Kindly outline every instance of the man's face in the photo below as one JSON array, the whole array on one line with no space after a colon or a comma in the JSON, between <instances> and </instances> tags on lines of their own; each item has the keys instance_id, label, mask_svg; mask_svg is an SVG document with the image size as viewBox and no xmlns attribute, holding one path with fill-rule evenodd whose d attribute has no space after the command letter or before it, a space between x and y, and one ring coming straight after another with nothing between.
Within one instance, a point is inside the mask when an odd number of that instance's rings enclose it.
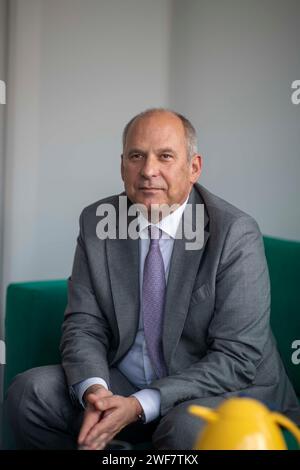
<instances>
[{"instance_id":1,"label":"man's face","mask_svg":"<svg viewBox=\"0 0 300 470\"><path fill-rule=\"evenodd\" d=\"M121 172L127 196L134 203L144 204L149 212L152 204L182 204L187 198L192 186L197 180L201 172L201 158L198 154L189 162L187 156L187 148L184 128L181 119L169 112L156 112L138 119L131 125L127 137L121 164Z\"/></svg>"}]
</instances>

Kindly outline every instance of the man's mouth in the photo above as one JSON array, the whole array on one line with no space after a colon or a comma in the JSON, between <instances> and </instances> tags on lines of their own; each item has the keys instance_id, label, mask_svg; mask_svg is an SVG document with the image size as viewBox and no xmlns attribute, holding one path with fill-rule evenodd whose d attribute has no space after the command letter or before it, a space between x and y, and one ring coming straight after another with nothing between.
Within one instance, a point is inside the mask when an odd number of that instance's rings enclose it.
<instances>
[{"instance_id":1,"label":"man's mouth","mask_svg":"<svg viewBox=\"0 0 300 470\"><path fill-rule=\"evenodd\" d=\"M153 188L145 187L141 187L138 189L145 191L156 191L163 190L163 188Z\"/></svg>"}]
</instances>

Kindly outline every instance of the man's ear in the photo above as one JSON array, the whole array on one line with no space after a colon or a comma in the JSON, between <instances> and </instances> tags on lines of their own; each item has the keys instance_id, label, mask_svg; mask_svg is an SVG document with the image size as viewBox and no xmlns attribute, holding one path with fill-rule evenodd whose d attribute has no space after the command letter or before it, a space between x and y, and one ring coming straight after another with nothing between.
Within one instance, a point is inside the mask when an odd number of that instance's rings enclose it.
<instances>
[{"instance_id":1,"label":"man's ear","mask_svg":"<svg viewBox=\"0 0 300 470\"><path fill-rule=\"evenodd\" d=\"M197 154L192 157L192 160L190 164L190 171L191 169L190 177L190 181L194 184L198 180L200 176L202 171L202 167L203 161L202 156L198 154Z\"/></svg>"},{"instance_id":2,"label":"man's ear","mask_svg":"<svg viewBox=\"0 0 300 470\"><path fill-rule=\"evenodd\" d=\"M123 158L123 154L121 154L121 175L123 182L124 180L124 171Z\"/></svg>"}]
</instances>

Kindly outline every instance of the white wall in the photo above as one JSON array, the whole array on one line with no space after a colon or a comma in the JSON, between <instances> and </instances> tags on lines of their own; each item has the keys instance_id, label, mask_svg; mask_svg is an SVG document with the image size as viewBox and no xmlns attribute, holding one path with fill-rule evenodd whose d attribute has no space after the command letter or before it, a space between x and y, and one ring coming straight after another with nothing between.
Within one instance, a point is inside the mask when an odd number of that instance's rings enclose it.
<instances>
[{"instance_id":1,"label":"white wall","mask_svg":"<svg viewBox=\"0 0 300 470\"><path fill-rule=\"evenodd\" d=\"M3 232L2 228L4 223L4 153L5 122L5 105L0 103L0 299L1 297L2 273L3 266L2 262L3 258ZM7 47L6 40L7 4L7 0L0 0L0 80L6 82L6 57ZM2 307L2 303L0 300L0 340L2 337L2 317L1 313Z\"/></svg>"},{"instance_id":2,"label":"white wall","mask_svg":"<svg viewBox=\"0 0 300 470\"><path fill-rule=\"evenodd\" d=\"M168 104L171 1L118 0L11 0L9 81L8 112L5 233L5 252L4 267L5 283L24 280L67 277L70 273L78 229L78 217L84 206L104 196L121 191L123 187L119 174L122 128L133 114L147 107Z\"/></svg>"},{"instance_id":3,"label":"white wall","mask_svg":"<svg viewBox=\"0 0 300 470\"><path fill-rule=\"evenodd\" d=\"M106 195L120 191L122 187L119 171L122 127L133 114L147 107L168 105L188 115L199 131L200 149L204 156L205 166L202 181L208 188L250 213L257 219L263 232L271 235L300 239L300 211L298 181L300 174L300 106L291 105L291 82L300 77L299 39L300 3L296 0L152 0L10 0L8 103L6 162L6 189L4 239L4 286L13 281L67 277L70 272L78 228L78 216L84 206Z\"/></svg>"},{"instance_id":4,"label":"white wall","mask_svg":"<svg viewBox=\"0 0 300 470\"><path fill-rule=\"evenodd\" d=\"M4 203L3 199L4 193L4 145L5 123L5 105L0 103L0 343L1 341L0 348L0 444L2 440L2 407L3 399L2 395L4 367L3 363L5 362L5 348L3 343L4 335L4 326L2 292L2 270L3 266L2 262L3 256L3 231L2 229L4 220ZM7 0L0 0L0 80L6 81L6 57L7 47L6 40Z\"/></svg>"},{"instance_id":5,"label":"white wall","mask_svg":"<svg viewBox=\"0 0 300 470\"><path fill-rule=\"evenodd\" d=\"M174 0L174 6L171 63L171 105L189 116L199 131L200 149L204 157L204 170L201 182L210 189L254 216L258 221L263 232L275 236L300 240L300 192L299 188L300 170L300 105L296 106L291 103L291 83L300 77L300 0L184 0Z\"/></svg>"}]
</instances>

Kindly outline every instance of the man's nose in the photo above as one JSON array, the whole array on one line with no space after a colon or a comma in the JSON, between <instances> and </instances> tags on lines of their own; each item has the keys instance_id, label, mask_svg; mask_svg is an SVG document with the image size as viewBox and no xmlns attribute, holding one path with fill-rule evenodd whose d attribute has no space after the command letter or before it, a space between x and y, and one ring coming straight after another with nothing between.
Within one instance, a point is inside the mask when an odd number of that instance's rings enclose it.
<instances>
[{"instance_id":1,"label":"man's nose","mask_svg":"<svg viewBox=\"0 0 300 470\"><path fill-rule=\"evenodd\" d=\"M148 178L156 176L159 174L159 163L155 155L148 155L144 160L144 162L141 171L141 175L146 178Z\"/></svg>"}]
</instances>

